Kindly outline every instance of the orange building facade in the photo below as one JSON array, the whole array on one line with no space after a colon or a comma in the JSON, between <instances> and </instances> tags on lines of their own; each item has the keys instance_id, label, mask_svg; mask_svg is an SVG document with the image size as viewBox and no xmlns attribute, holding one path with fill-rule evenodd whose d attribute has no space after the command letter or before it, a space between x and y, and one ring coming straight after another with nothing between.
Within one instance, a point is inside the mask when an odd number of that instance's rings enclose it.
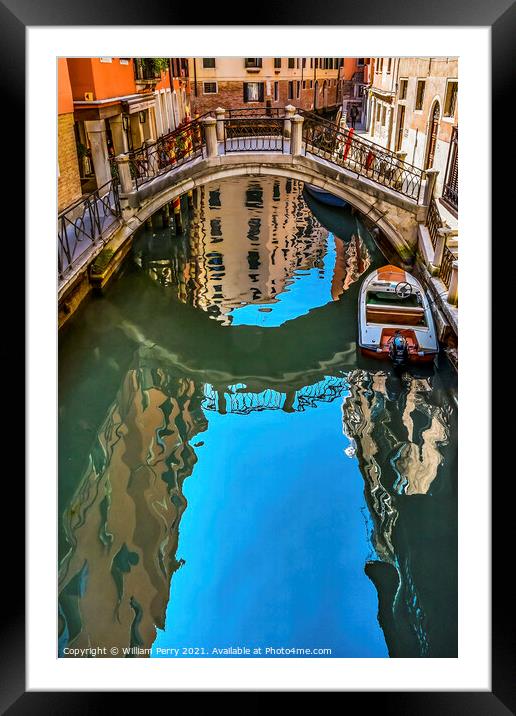
<instances>
[{"instance_id":1,"label":"orange building facade","mask_svg":"<svg viewBox=\"0 0 516 716\"><path fill-rule=\"evenodd\" d=\"M104 187L111 181L110 158L139 147L178 127L190 114L187 60L180 58L160 58L158 62L150 58L95 57L91 58L59 58L58 63L58 154L59 163L58 206L60 211L85 194Z\"/></svg>"}]
</instances>

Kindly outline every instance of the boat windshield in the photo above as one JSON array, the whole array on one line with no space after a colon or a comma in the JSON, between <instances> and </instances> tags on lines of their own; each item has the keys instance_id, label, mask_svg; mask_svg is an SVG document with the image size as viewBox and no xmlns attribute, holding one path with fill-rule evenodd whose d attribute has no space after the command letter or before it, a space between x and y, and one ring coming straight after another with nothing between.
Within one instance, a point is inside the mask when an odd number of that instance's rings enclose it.
<instances>
[{"instance_id":1,"label":"boat windshield","mask_svg":"<svg viewBox=\"0 0 516 716\"><path fill-rule=\"evenodd\" d=\"M414 293L402 298L393 292L379 291L369 291L367 294L367 305L384 304L395 304L398 306L417 307L422 305L418 296Z\"/></svg>"}]
</instances>

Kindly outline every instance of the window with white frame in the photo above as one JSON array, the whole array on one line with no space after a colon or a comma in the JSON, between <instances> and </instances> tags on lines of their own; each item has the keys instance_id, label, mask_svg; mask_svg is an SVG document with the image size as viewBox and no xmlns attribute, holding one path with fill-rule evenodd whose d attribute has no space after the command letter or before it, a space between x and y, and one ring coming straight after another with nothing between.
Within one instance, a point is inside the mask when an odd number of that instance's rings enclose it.
<instances>
[{"instance_id":1,"label":"window with white frame","mask_svg":"<svg viewBox=\"0 0 516 716\"><path fill-rule=\"evenodd\" d=\"M203 82L203 94L214 94L218 93L218 91L217 82Z\"/></svg>"}]
</instances>

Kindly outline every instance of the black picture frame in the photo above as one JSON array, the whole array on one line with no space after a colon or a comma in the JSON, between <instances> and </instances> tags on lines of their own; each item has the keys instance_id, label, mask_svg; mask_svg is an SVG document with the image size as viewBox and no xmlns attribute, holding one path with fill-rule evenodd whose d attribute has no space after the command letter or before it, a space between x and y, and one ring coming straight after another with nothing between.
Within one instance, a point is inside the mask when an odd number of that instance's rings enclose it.
<instances>
[{"instance_id":1,"label":"black picture frame","mask_svg":"<svg viewBox=\"0 0 516 716\"><path fill-rule=\"evenodd\" d=\"M513 79L514 39L516 35L516 9L511 0L456 0L452 4L447 0L413 0L408 4L402 1L371 0L360 5L335 5L281 2L260 7L259 25L323 25L342 26L357 25L490 27L492 35L492 118L500 118L506 109ZM27 26L134 25L192 25L190 6L169 4L152 0L90 0L86 3L72 3L67 0L2 0L0 4L1 62L0 78L4 108L15 121L3 144L10 179L16 167L24 168L24 148L20 129L25 113L25 31ZM338 695L348 706L357 696L362 708L379 708L382 712L411 715L420 714L501 716L515 711L514 674L514 645L509 623L513 599L506 586L507 565L512 564L510 540L504 538L502 524L511 524L511 501L503 481L512 479L509 470L493 471L492 491L493 521L492 548L493 581L492 602L492 692L345 692ZM18 541L17 548L4 549L4 596L8 596L9 606L3 613L2 636L3 654L0 683L0 711L11 714L70 714L101 713L105 710L119 709L120 694L89 692L25 692L25 627L23 546ZM202 10L204 25L245 25L256 25L256 6L244 7L225 2L223 17L219 5ZM9 192L9 212L16 217L16 234L20 243L16 248L16 265L23 261L22 233L25 210L22 183L18 183L18 192ZM498 178L507 162L507 140L502 133L492 132L492 176ZM508 196L513 184L499 184L492 196L492 216L503 213L503 206L512 206ZM9 500L18 505L24 505L24 485L19 474L9 484ZM5 317L4 331L19 325L23 310L23 296L20 291L17 310ZM478 120L489 122L489 108L481 107ZM503 430L497 430L498 444L503 444ZM133 704L141 697L129 694ZM493 318L493 331L498 327Z\"/></svg>"}]
</instances>

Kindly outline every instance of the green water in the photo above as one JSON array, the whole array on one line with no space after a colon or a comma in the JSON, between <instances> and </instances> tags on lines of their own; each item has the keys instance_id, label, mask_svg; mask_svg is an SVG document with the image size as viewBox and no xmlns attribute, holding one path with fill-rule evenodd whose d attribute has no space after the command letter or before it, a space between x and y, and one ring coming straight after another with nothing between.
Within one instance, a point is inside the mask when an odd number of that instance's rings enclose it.
<instances>
[{"instance_id":1,"label":"green water","mask_svg":"<svg viewBox=\"0 0 516 716\"><path fill-rule=\"evenodd\" d=\"M457 378L443 354L432 369L395 375L386 364L363 358L356 350L358 290L362 276L386 262L358 216L304 201L301 182L271 178L237 178L207 186L195 195L186 236L175 236L166 225L141 230L122 272L103 297L92 299L73 317L59 339L59 650L114 646L120 656L291 656L284 649L297 649L296 656L457 656Z\"/></svg>"}]
</instances>

